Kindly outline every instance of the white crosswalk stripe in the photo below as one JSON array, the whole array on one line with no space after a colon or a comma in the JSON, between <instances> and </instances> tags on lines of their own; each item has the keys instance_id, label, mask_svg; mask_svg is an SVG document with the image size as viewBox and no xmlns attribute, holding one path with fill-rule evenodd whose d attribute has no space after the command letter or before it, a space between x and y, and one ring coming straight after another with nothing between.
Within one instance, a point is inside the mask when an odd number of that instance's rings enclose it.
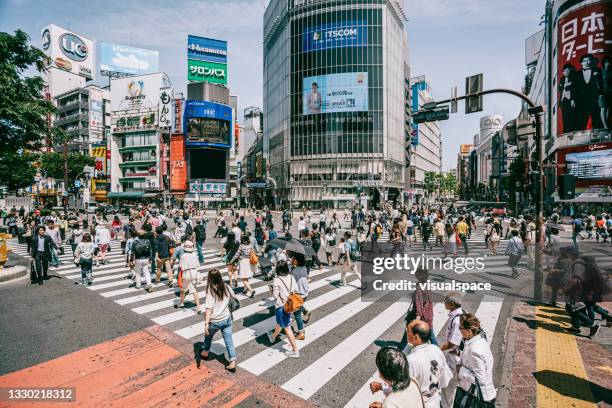
<instances>
[{"instance_id":1,"label":"white crosswalk stripe","mask_svg":"<svg viewBox=\"0 0 612 408\"><path fill-rule=\"evenodd\" d=\"M306 326L306 339L297 343L300 349L319 347L325 337L325 348L303 364L299 372L293 370L291 375L278 382L286 390L306 399L312 398L327 384L337 377L369 347L377 347L372 343L393 327L403 326L403 321L409 302L386 303L383 308L376 302L362 300L360 296L360 282L356 275L349 275L349 285L339 287L340 267L310 271L309 297L304 305L314 316ZM179 289L167 287L165 270L161 282L153 285L154 291L150 294L142 288L135 288L125 265L125 259L118 242L112 241L112 250L107 256L107 264L93 268L94 284L74 290L88 289L97 294L152 320L156 324L167 327L181 337L194 341L202 341L204 331L203 316L196 313L193 302L187 303L184 309L175 309L174 305L178 303ZM265 334L274 328L275 320L273 307L274 303L267 281L257 276L249 280L256 294L254 299L245 298L240 288L236 291L242 306L234 312L233 339L241 369L264 376L283 371L288 367L285 352L289 347L286 339L269 346ZM477 313L491 340L503 305L501 298L486 296L478 303ZM206 294L205 273L212 268L218 268L227 281L227 269L215 249L204 249L205 262L199 269L203 281L196 284L202 305ZM507 256L503 255L503 244L499 248L500 254L494 255L484 249L482 238L474 234L474 253L487 253L485 270L477 273L507 271ZM340 402L348 407L362 407L381 399L381 395L372 395L369 390L369 381L381 381L375 372L365 384L354 384L355 392L350 400ZM62 263L58 268L49 268L51 273L76 282L81 279L80 268L74 265L70 246L65 245L65 254L59 257ZM448 316L443 303L434 303L434 332L440 333ZM227 353L222 339L218 336L213 342L211 352L218 354ZM380 312L370 321L364 318L370 307L380 307ZM13 253L28 256L25 245L13 245ZM366 375L375 371L375 361L369 361ZM418 253L421 249L419 243L414 243L411 252ZM441 256L439 248L425 256ZM388 242L388 232L381 237L380 243ZM341 335L335 335L329 344L330 332L335 334L342 329ZM193 296L187 295L186 300L190 300Z\"/></svg>"}]
</instances>

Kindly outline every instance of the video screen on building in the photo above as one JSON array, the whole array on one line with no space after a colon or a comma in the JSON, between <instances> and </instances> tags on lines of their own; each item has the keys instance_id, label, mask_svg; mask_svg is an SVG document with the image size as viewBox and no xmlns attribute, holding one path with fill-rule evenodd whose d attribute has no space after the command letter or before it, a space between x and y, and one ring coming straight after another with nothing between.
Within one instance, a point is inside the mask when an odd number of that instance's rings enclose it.
<instances>
[{"instance_id":1,"label":"video screen on building","mask_svg":"<svg viewBox=\"0 0 612 408\"><path fill-rule=\"evenodd\" d=\"M190 179L211 179L216 180L227 179L226 175L227 161L227 150L205 149L189 149L190 174Z\"/></svg>"},{"instance_id":2,"label":"video screen on building","mask_svg":"<svg viewBox=\"0 0 612 408\"><path fill-rule=\"evenodd\" d=\"M361 46L367 45L367 26L365 21L361 20L349 21L337 22L309 27L306 28L303 33L303 46L305 52L331 49L340 47Z\"/></svg>"},{"instance_id":3,"label":"video screen on building","mask_svg":"<svg viewBox=\"0 0 612 408\"><path fill-rule=\"evenodd\" d=\"M351 72L307 77L303 78L303 114L306 115L324 113L343 112L368 111L368 76L367 72Z\"/></svg>"},{"instance_id":4,"label":"video screen on building","mask_svg":"<svg viewBox=\"0 0 612 408\"><path fill-rule=\"evenodd\" d=\"M565 158L567 169L567 173L573 175L579 179L601 179L612 178L612 149L606 149L606 150L572 153L568 153Z\"/></svg>"},{"instance_id":5,"label":"video screen on building","mask_svg":"<svg viewBox=\"0 0 612 408\"><path fill-rule=\"evenodd\" d=\"M200 117L196 118L187 118L187 134L188 142L196 142L221 145L230 145L231 132L230 122L223 120L211 118Z\"/></svg>"}]
</instances>

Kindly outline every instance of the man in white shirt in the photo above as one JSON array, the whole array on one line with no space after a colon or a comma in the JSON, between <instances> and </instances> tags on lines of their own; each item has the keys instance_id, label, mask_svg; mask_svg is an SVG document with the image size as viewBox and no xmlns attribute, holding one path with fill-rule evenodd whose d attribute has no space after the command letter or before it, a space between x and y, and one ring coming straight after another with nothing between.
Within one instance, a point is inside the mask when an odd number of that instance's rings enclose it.
<instances>
[{"instance_id":1,"label":"man in white shirt","mask_svg":"<svg viewBox=\"0 0 612 408\"><path fill-rule=\"evenodd\" d=\"M528 263L529 267L533 268L535 263L535 254L536 234L535 229L536 231L536 226L531 216L527 216L527 222L526 231L525 244L527 247Z\"/></svg>"},{"instance_id":2,"label":"man in white shirt","mask_svg":"<svg viewBox=\"0 0 612 408\"><path fill-rule=\"evenodd\" d=\"M412 378L416 379L420 386L421 391L426 408L439 408L441 403L441 391L447 387L449 382L454 375L448 366L444 355L438 346L429 343L431 329L425 321L419 320L414 320L407 327L407 336L412 348L407 357L409 364L409 371Z\"/></svg>"},{"instance_id":3,"label":"man in white shirt","mask_svg":"<svg viewBox=\"0 0 612 408\"><path fill-rule=\"evenodd\" d=\"M449 311L448 319L446 325L446 340L440 347L445 355L447 364L453 375L448 383L447 387L442 390L442 407L449 408L453 407L456 388L458 384L457 367L460 361L459 353L459 346L463 338L460 331L460 317L464 312L462 308L462 296L461 292L452 291L447 293L444 300L445 304L445 308Z\"/></svg>"},{"instance_id":4,"label":"man in white shirt","mask_svg":"<svg viewBox=\"0 0 612 408\"><path fill-rule=\"evenodd\" d=\"M307 226L306 221L305 221L303 216L300 216L300 218L298 222L298 231L300 232L307 228L305 227Z\"/></svg>"},{"instance_id":5,"label":"man in white shirt","mask_svg":"<svg viewBox=\"0 0 612 408\"><path fill-rule=\"evenodd\" d=\"M238 226L236 222L232 223L232 227L231 231L233 232L235 236L236 242L240 242L242 231Z\"/></svg>"}]
</instances>

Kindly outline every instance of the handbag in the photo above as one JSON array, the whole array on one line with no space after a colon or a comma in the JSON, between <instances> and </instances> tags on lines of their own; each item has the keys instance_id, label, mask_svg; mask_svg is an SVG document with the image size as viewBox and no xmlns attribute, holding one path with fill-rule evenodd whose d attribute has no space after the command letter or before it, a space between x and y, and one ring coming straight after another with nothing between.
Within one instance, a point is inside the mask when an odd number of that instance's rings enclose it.
<instances>
[{"instance_id":1,"label":"handbag","mask_svg":"<svg viewBox=\"0 0 612 408\"><path fill-rule=\"evenodd\" d=\"M257 265L259 261L259 259L254 249L252 249L249 256L249 263L252 265Z\"/></svg>"},{"instance_id":2,"label":"handbag","mask_svg":"<svg viewBox=\"0 0 612 408\"><path fill-rule=\"evenodd\" d=\"M178 274L177 281L179 288L183 289L183 273L182 268L179 268Z\"/></svg>"},{"instance_id":3,"label":"handbag","mask_svg":"<svg viewBox=\"0 0 612 408\"><path fill-rule=\"evenodd\" d=\"M472 384L469 390L467 391L460 387L457 387L453 407L456 408L494 408L496 404L492 401L488 402L483 400L482 392L481 388L477 379L475 377L476 384Z\"/></svg>"},{"instance_id":4,"label":"handbag","mask_svg":"<svg viewBox=\"0 0 612 408\"><path fill-rule=\"evenodd\" d=\"M228 302L228 309L229 309L232 320L233 320L233 312L234 312L240 308L240 304L239 300L235 297L233 290L226 285L226 289L228 292L229 299Z\"/></svg>"}]
</instances>

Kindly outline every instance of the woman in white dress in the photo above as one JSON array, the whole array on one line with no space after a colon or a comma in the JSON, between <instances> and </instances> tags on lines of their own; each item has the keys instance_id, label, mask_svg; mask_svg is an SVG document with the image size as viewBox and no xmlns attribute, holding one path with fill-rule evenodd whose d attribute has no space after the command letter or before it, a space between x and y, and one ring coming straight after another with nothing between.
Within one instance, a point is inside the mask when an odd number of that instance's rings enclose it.
<instances>
[{"instance_id":1,"label":"woman in white dress","mask_svg":"<svg viewBox=\"0 0 612 408\"><path fill-rule=\"evenodd\" d=\"M239 267L238 278L243 282L244 292L245 296L253 298L255 294L255 292L249 283L249 279L253 277L254 271L256 265L250 263L251 254L254 253L255 249L248 236L242 236L240 246L235 256L239 258L238 269Z\"/></svg>"}]
</instances>

